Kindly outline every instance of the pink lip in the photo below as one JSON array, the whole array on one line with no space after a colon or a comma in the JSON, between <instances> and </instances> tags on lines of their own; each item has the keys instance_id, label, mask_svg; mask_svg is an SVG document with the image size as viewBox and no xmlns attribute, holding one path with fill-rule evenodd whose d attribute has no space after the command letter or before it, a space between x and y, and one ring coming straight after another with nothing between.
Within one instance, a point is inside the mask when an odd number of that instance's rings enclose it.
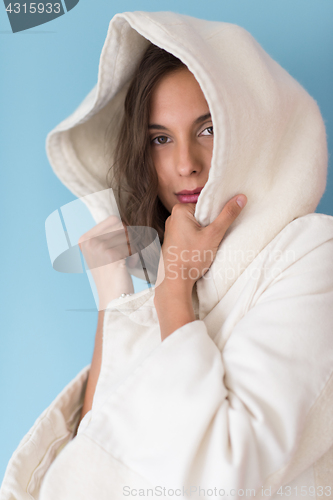
<instances>
[{"instance_id":1,"label":"pink lip","mask_svg":"<svg viewBox=\"0 0 333 500\"><path fill-rule=\"evenodd\" d=\"M191 191L187 190L184 190L178 193L176 193L176 195L180 203L196 203L203 187L201 187L195 189Z\"/></svg>"},{"instance_id":2,"label":"pink lip","mask_svg":"<svg viewBox=\"0 0 333 500\"><path fill-rule=\"evenodd\" d=\"M178 196L179 195L189 195L200 194L200 193L203 188L204 187L200 187L193 190L184 190L175 194Z\"/></svg>"},{"instance_id":3,"label":"pink lip","mask_svg":"<svg viewBox=\"0 0 333 500\"><path fill-rule=\"evenodd\" d=\"M197 194L189 194L191 195L185 194L181 195L177 195L177 197L180 203L197 203L198 198L200 193L195 193Z\"/></svg>"}]
</instances>

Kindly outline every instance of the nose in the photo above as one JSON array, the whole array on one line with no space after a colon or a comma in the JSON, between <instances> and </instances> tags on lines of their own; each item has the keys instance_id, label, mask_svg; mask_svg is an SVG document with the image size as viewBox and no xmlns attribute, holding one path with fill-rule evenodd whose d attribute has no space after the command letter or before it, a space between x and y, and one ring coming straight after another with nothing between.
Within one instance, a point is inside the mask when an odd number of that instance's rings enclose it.
<instances>
[{"instance_id":1,"label":"nose","mask_svg":"<svg viewBox=\"0 0 333 500\"><path fill-rule=\"evenodd\" d=\"M189 140L185 140L177 144L178 145L175 152L176 156L175 160L177 171L180 176L188 176L200 173L202 169L202 162L199 153L196 148L194 144Z\"/></svg>"}]
</instances>

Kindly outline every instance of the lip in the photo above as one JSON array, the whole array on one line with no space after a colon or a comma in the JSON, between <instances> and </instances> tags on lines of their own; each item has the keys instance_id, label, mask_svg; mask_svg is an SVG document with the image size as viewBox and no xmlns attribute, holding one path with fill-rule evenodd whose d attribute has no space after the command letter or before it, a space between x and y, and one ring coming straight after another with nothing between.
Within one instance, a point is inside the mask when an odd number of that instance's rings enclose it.
<instances>
[{"instance_id":1,"label":"lip","mask_svg":"<svg viewBox=\"0 0 333 500\"><path fill-rule=\"evenodd\" d=\"M200 194L200 193L203 188L204 187L199 187L192 190L184 190L175 194L178 196L179 195L189 195Z\"/></svg>"},{"instance_id":2,"label":"lip","mask_svg":"<svg viewBox=\"0 0 333 500\"><path fill-rule=\"evenodd\" d=\"M197 203L198 199L200 193L195 193L197 194L192 194L188 195L188 194L177 195L178 201L181 203Z\"/></svg>"}]
</instances>

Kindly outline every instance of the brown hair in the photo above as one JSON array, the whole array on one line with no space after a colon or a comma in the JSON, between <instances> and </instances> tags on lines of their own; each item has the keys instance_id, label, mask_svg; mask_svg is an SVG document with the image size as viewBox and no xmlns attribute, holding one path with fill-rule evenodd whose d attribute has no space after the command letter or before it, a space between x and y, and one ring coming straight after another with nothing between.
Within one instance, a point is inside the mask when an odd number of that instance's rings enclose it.
<instances>
[{"instance_id":1,"label":"brown hair","mask_svg":"<svg viewBox=\"0 0 333 500\"><path fill-rule=\"evenodd\" d=\"M108 185L113 188L121 218L124 224L130 226L145 226L153 228L157 231L161 244L163 243L165 220L170 214L160 200L157 193L158 187L158 178L151 158L148 127L151 95L154 88L164 75L173 71L186 67L182 61L168 52L150 43L135 72L126 95L124 106L124 115L115 149L114 163L108 174L112 173L112 179Z\"/></svg>"}]
</instances>

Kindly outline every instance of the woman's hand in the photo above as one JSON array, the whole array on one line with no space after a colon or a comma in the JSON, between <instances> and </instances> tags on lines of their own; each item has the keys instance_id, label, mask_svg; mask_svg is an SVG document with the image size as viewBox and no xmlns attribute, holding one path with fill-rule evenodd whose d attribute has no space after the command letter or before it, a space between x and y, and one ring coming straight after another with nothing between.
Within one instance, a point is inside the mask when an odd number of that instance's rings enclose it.
<instances>
[{"instance_id":1,"label":"woman's hand","mask_svg":"<svg viewBox=\"0 0 333 500\"><path fill-rule=\"evenodd\" d=\"M192 304L192 290L195 282L203 276L208 270L216 256L217 250L227 230L241 212L247 201L246 196L242 194L234 197L226 204L216 219L206 227L202 227L194 218L195 204L177 204L173 207L172 212L166 221L164 239L155 290L155 305L160 323L162 340L183 325L195 320ZM238 205L237 200L243 205Z\"/></svg>"},{"instance_id":2,"label":"woman's hand","mask_svg":"<svg viewBox=\"0 0 333 500\"><path fill-rule=\"evenodd\" d=\"M192 290L194 283L204 275L208 270L216 256L217 250L228 228L238 216L243 208L236 202L239 198L245 207L247 200L245 195L235 195L224 207L219 215L212 223L205 227L201 226L196 220L194 216L195 204L177 204L173 207L172 212L166 221L165 228L164 242L162 248L162 252L164 268L164 280L161 275L158 277L156 286L161 283L165 286L175 286ZM160 261L159 275L162 272Z\"/></svg>"},{"instance_id":3,"label":"woman's hand","mask_svg":"<svg viewBox=\"0 0 333 500\"><path fill-rule=\"evenodd\" d=\"M120 219L116 216L111 216L106 219L81 236L78 243L94 280L97 289L99 300L99 310L105 309L110 301L118 297L123 293L133 293L134 291L132 279L126 267L125 258L131 255L131 251L128 239L127 231ZM135 260L138 256L134 255L127 260L129 265L135 265Z\"/></svg>"}]
</instances>

